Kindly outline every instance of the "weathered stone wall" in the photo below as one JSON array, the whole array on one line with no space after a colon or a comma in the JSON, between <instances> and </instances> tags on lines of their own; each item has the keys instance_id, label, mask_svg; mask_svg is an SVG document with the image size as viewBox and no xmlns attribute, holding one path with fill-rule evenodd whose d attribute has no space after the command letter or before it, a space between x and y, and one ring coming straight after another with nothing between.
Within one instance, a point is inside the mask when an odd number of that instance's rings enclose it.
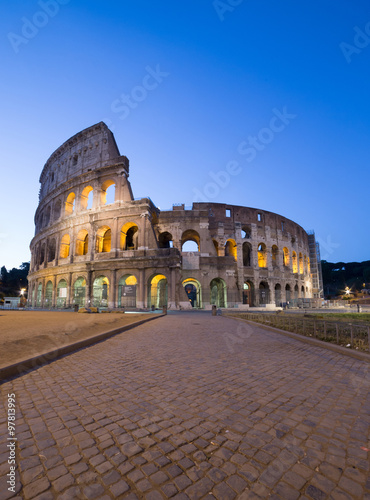
<instances>
[{"instance_id":1,"label":"weathered stone wall","mask_svg":"<svg viewBox=\"0 0 370 500\"><path fill-rule=\"evenodd\" d=\"M114 137L104 123L100 123L75 135L54 152L45 165L40 178L41 185L39 205L35 215L35 236L31 243L31 259L29 301L35 307L69 307L75 304L105 307L160 307L166 304L172 308L191 307L185 285L193 286L196 307L209 307L214 303L221 307L277 304L300 297L311 298L312 282L309 265L308 234L296 223L275 213L247 207L212 203L194 203L192 209L174 205L173 210L160 212L149 198L134 200L129 180L129 160L119 153ZM196 252L182 252L182 246L189 240L198 246ZM125 297L125 285L136 286L136 297ZM115 188L114 201L108 204L106 200L107 188Z\"/></svg>"}]
</instances>

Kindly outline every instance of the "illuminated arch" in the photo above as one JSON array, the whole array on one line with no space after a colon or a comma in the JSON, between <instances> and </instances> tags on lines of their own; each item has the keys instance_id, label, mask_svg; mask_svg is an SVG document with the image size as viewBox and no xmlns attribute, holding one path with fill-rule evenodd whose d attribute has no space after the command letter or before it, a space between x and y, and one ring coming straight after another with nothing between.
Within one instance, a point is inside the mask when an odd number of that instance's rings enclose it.
<instances>
[{"instance_id":1,"label":"illuminated arch","mask_svg":"<svg viewBox=\"0 0 370 500\"><path fill-rule=\"evenodd\" d=\"M128 222L122 226L120 234L120 250L137 250L138 246L138 225L132 222Z\"/></svg>"},{"instance_id":2,"label":"illuminated arch","mask_svg":"<svg viewBox=\"0 0 370 500\"><path fill-rule=\"evenodd\" d=\"M225 244L225 256L232 256L236 261L237 259L237 247L236 243L234 239L228 239Z\"/></svg>"},{"instance_id":3,"label":"illuminated arch","mask_svg":"<svg viewBox=\"0 0 370 500\"><path fill-rule=\"evenodd\" d=\"M293 273L298 273L298 266L297 255L295 251L293 251L292 254L292 267Z\"/></svg>"},{"instance_id":4,"label":"illuminated arch","mask_svg":"<svg viewBox=\"0 0 370 500\"><path fill-rule=\"evenodd\" d=\"M60 249L60 258L63 259L69 257L70 251L70 238L69 234L64 234L61 240Z\"/></svg>"},{"instance_id":5,"label":"illuminated arch","mask_svg":"<svg viewBox=\"0 0 370 500\"><path fill-rule=\"evenodd\" d=\"M299 273L302 274L304 273L304 269L303 258L302 253L299 253Z\"/></svg>"},{"instance_id":6,"label":"illuminated arch","mask_svg":"<svg viewBox=\"0 0 370 500\"><path fill-rule=\"evenodd\" d=\"M202 306L201 285L199 281L194 278L188 278L183 280L182 284L186 295L187 300L188 300L193 308L201 308Z\"/></svg>"},{"instance_id":7,"label":"illuminated arch","mask_svg":"<svg viewBox=\"0 0 370 500\"><path fill-rule=\"evenodd\" d=\"M71 192L68 196L65 203L65 213L66 215L70 215L74 213L75 209L75 206L76 196L74 192Z\"/></svg>"},{"instance_id":8,"label":"illuminated arch","mask_svg":"<svg viewBox=\"0 0 370 500\"><path fill-rule=\"evenodd\" d=\"M258 246L258 266L261 268L266 268L267 266L267 251L266 246L264 243L260 243Z\"/></svg>"},{"instance_id":9,"label":"illuminated arch","mask_svg":"<svg viewBox=\"0 0 370 500\"><path fill-rule=\"evenodd\" d=\"M138 282L136 276L131 274L126 274L119 279L118 286L118 307L129 307L136 308L137 284Z\"/></svg>"},{"instance_id":10,"label":"illuminated arch","mask_svg":"<svg viewBox=\"0 0 370 500\"><path fill-rule=\"evenodd\" d=\"M94 280L93 285L93 296L92 303L93 307L108 307L109 293L109 281L107 277L103 275L101 275Z\"/></svg>"},{"instance_id":11,"label":"illuminated arch","mask_svg":"<svg viewBox=\"0 0 370 500\"><path fill-rule=\"evenodd\" d=\"M285 267L289 267L290 263L290 256L289 251L287 247L284 247L283 250L283 264Z\"/></svg>"},{"instance_id":12,"label":"illuminated arch","mask_svg":"<svg viewBox=\"0 0 370 500\"><path fill-rule=\"evenodd\" d=\"M79 306L80 307L84 307L85 303L86 293L86 279L81 276L76 279L76 280L73 287L73 292L74 304Z\"/></svg>"},{"instance_id":13,"label":"illuminated arch","mask_svg":"<svg viewBox=\"0 0 370 500\"><path fill-rule=\"evenodd\" d=\"M68 289L67 283L65 279L61 279L58 283L57 288L57 302L56 304L57 308L65 308L66 306L67 301Z\"/></svg>"},{"instance_id":14,"label":"illuminated arch","mask_svg":"<svg viewBox=\"0 0 370 500\"><path fill-rule=\"evenodd\" d=\"M210 283L210 296L211 300L210 301L211 305L215 305L221 308L227 308L227 289L226 284L224 280L220 278L214 278Z\"/></svg>"},{"instance_id":15,"label":"illuminated arch","mask_svg":"<svg viewBox=\"0 0 370 500\"><path fill-rule=\"evenodd\" d=\"M148 307L156 309L167 305L168 289L168 285L166 276L162 274L157 274L148 279Z\"/></svg>"},{"instance_id":16,"label":"illuminated arch","mask_svg":"<svg viewBox=\"0 0 370 500\"><path fill-rule=\"evenodd\" d=\"M52 306L53 287L53 285L52 281L49 280L46 285L45 290L44 303L44 307L49 308L53 307Z\"/></svg>"},{"instance_id":17,"label":"illuminated arch","mask_svg":"<svg viewBox=\"0 0 370 500\"><path fill-rule=\"evenodd\" d=\"M83 229L78 232L76 242L76 255L79 256L85 255L88 253L89 237L87 229Z\"/></svg>"},{"instance_id":18,"label":"illuminated arch","mask_svg":"<svg viewBox=\"0 0 370 500\"><path fill-rule=\"evenodd\" d=\"M97 232L96 235L96 252L99 253L110 252L111 250L111 239L112 235L111 230L109 226L103 225L105 226L100 227Z\"/></svg>"}]
</instances>

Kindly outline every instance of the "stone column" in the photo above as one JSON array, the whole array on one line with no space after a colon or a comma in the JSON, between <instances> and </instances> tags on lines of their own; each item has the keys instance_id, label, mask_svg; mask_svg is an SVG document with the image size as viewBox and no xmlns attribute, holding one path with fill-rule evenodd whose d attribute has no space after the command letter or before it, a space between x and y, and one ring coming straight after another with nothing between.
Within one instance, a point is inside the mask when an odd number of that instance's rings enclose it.
<instances>
[{"instance_id":1,"label":"stone column","mask_svg":"<svg viewBox=\"0 0 370 500\"><path fill-rule=\"evenodd\" d=\"M87 270L86 285L85 305L85 307L91 307L91 302L92 282L92 272L91 270Z\"/></svg>"},{"instance_id":2,"label":"stone column","mask_svg":"<svg viewBox=\"0 0 370 500\"><path fill-rule=\"evenodd\" d=\"M111 289L108 298L108 307L113 310L116 306L117 302L116 296L117 298L117 288L116 283L117 279L116 278L117 271L115 268L111 273L112 278L111 281Z\"/></svg>"},{"instance_id":3,"label":"stone column","mask_svg":"<svg viewBox=\"0 0 370 500\"><path fill-rule=\"evenodd\" d=\"M137 294L137 308L145 308L146 304L145 293L146 288L145 277L145 271L144 269L140 269L139 274Z\"/></svg>"}]
</instances>

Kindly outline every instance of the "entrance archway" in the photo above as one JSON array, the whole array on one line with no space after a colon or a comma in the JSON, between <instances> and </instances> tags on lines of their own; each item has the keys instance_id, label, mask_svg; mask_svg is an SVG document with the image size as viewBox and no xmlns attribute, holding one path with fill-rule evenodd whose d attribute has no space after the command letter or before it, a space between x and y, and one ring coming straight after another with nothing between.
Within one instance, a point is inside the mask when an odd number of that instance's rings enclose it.
<instances>
[{"instance_id":1,"label":"entrance archway","mask_svg":"<svg viewBox=\"0 0 370 500\"><path fill-rule=\"evenodd\" d=\"M66 280L63 279L59 281L57 288L57 300L56 304L57 308L64 308L66 307L67 299L67 284Z\"/></svg>"},{"instance_id":2,"label":"entrance archway","mask_svg":"<svg viewBox=\"0 0 370 500\"><path fill-rule=\"evenodd\" d=\"M103 276L100 276L94 280L93 287L93 296L92 303L93 307L108 307L109 287L109 281L107 277Z\"/></svg>"},{"instance_id":3,"label":"entrance archway","mask_svg":"<svg viewBox=\"0 0 370 500\"><path fill-rule=\"evenodd\" d=\"M74 288L74 304L79 306L80 307L84 307L85 303L86 291L86 282L85 278L81 277L80 277L75 281Z\"/></svg>"},{"instance_id":4,"label":"entrance archway","mask_svg":"<svg viewBox=\"0 0 370 500\"><path fill-rule=\"evenodd\" d=\"M47 308L51 308L52 306L52 301L53 287L53 283L50 281L48 281L45 288L45 294L44 307Z\"/></svg>"},{"instance_id":5,"label":"entrance archway","mask_svg":"<svg viewBox=\"0 0 370 500\"><path fill-rule=\"evenodd\" d=\"M201 308L202 306L201 287L200 282L193 278L188 278L183 281L182 284L184 288L185 292L190 303L193 308Z\"/></svg>"},{"instance_id":6,"label":"entrance archway","mask_svg":"<svg viewBox=\"0 0 370 500\"><path fill-rule=\"evenodd\" d=\"M275 304L277 307L281 306L281 286L280 284L276 284L275 287Z\"/></svg>"},{"instance_id":7,"label":"entrance archway","mask_svg":"<svg viewBox=\"0 0 370 500\"><path fill-rule=\"evenodd\" d=\"M156 309L162 308L163 306L167 306L168 292L168 285L166 275L158 274L153 276L149 279L148 288L148 307Z\"/></svg>"},{"instance_id":8,"label":"entrance archway","mask_svg":"<svg viewBox=\"0 0 370 500\"><path fill-rule=\"evenodd\" d=\"M118 286L118 307L129 307L136 308L137 279L134 275L127 274L120 278Z\"/></svg>"},{"instance_id":9,"label":"entrance archway","mask_svg":"<svg viewBox=\"0 0 370 500\"><path fill-rule=\"evenodd\" d=\"M223 279L219 278L214 278L210 283L211 300L210 301L211 305L215 305L221 308L227 308L227 289L226 284Z\"/></svg>"},{"instance_id":10,"label":"entrance archway","mask_svg":"<svg viewBox=\"0 0 370 500\"><path fill-rule=\"evenodd\" d=\"M259 303L260 305L264 305L269 304L270 300L270 292L269 287L267 282L261 282L259 286Z\"/></svg>"},{"instance_id":11,"label":"entrance archway","mask_svg":"<svg viewBox=\"0 0 370 500\"><path fill-rule=\"evenodd\" d=\"M246 281L243 285L243 304L248 304L249 306L253 306L253 283L250 281Z\"/></svg>"}]
</instances>

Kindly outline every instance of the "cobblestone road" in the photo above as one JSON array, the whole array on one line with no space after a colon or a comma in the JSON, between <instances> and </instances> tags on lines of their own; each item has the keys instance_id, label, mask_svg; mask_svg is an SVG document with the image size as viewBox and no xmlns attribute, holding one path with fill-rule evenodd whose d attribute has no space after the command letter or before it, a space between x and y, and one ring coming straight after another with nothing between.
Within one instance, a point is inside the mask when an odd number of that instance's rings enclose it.
<instances>
[{"instance_id":1,"label":"cobblestone road","mask_svg":"<svg viewBox=\"0 0 370 500\"><path fill-rule=\"evenodd\" d=\"M327 499L370 499L369 460L369 364L234 320L202 313L183 313L164 317L64 358L2 385L2 405L7 405L7 393L15 393L17 412L16 424L18 473L16 495L7 490L8 456L4 412L1 417L0 498L49 499L192 499Z\"/></svg>"}]
</instances>

